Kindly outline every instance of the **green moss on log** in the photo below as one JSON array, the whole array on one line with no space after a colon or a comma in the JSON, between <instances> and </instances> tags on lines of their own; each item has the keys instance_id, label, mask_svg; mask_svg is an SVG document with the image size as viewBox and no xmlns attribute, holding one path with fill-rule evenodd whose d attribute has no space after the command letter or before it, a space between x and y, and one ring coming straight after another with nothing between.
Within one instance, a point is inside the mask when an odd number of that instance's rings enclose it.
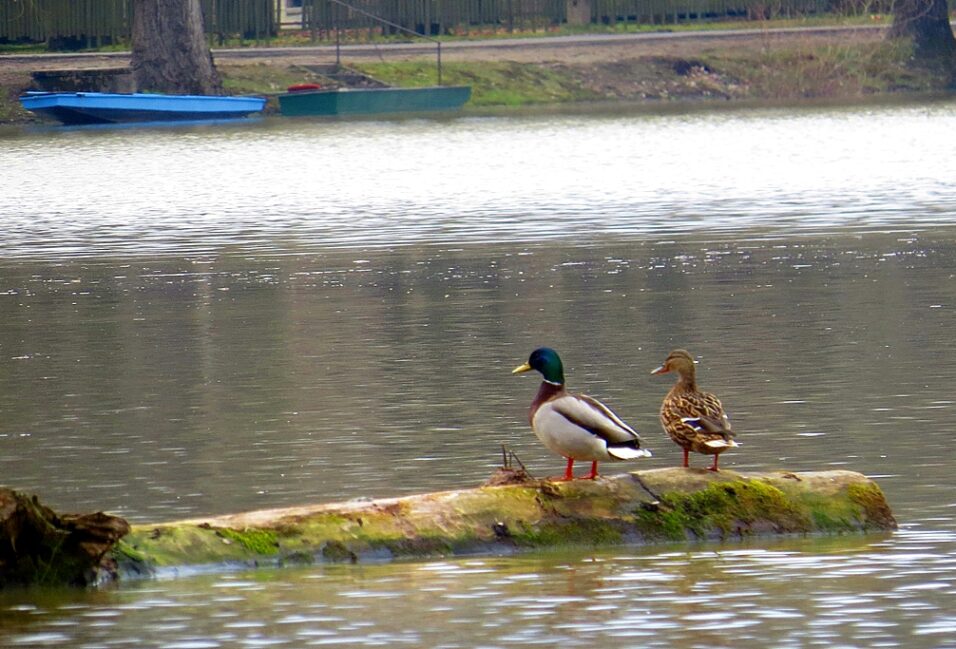
<instances>
[{"instance_id":1,"label":"green moss on log","mask_svg":"<svg viewBox=\"0 0 956 649\"><path fill-rule=\"evenodd\" d=\"M896 527L896 522L884 494L876 482L860 482L848 485L847 490L849 499L859 507L863 527L867 530L891 529Z\"/></svg>"},{"instance_id":2,"label":"green moss on log","mask_svg":"<svg viewBox=\"0 0 956 649\"><path fill-rule=\"evenodd\" d=\"M277 534L271 530L253 529L237 530L225 528L216 531L223 539L241 544L247 550L258 555L275 555L278 551Z\"/></svg>"},{"instance_id":3,"label":"green moss on log","mask_svg":"<svg viewBox=\"0 0 956 649\"><path fill-rule=\"evenodd\" d=\"M521 530L511 537L519 547L534 548L559 547L563 545L590 546L617 545L624 541L626 527L624 523L597 519L585 519L560 521L543 526L526 528Z\"/></svg>"},{"instance_id":4,"label":"green moss on log","mask_svg":"<svg viewBox=\"0 0 956 649\"><path fill-rule=\"evenodd\" d=\"M725 538L731 535L743 536L758 533L805 533L814 530L807 512L789 498L779 489L761 480L739 480L712 484L704 489L691 493L671 493L662 495L660 503L657 507L644 507L637 511L639 529L645 537L673 540L688 538Z\"/></svg>"},{"instance_id":5,"label":"green moss on log","mask_svg":"<svg viewBox=\"0 0 956 649\"><path fill-rule=\"evenodd\" d=\"M369 558L422 557L480 551L496 552L570 545L592 546L693 539L720 539L769 534L841 533L895 528L895 523L880 488L860 474L844 471L746 474L672 468L562 483L535 480L391 499L283 509L149 526L137 526L113 555L131 573L145 573L144 568L235 562L282 565L316 562L354 562Z\"/></svg>"},{"instance_id":6,"label":"green moss on log","mask_svg":"<svg viewBox=\"0 0 956 649\"><path fill-rule=\"evenodd\" d=\"M894 529L896 524L884 495L878 485L859 476L859 480L849 482L841 472L806 474L780 473L740 480L739 474L724 472L721 477L704 487L686 491L676 490L662 493L659 502L643 506L636 511L636 522L643 535L650 539L673 540L739 537L767 534L802 534L815 533L838 534L863 531Z\"/></svg>"},{"instance_id":7,"label":"green moss on log","mask_svg":"<svg viewBox=\"0 0 956 649\"><path fill-rule=\"evenodd\" d=\"M201 564L287 565L318 561L354 562L367 558L422 557L480 551L503 551L571 545L601 546L629 542L696 539L723 539L764 534L841 533L895 529L896 523L880 487L863 476L849 471L749 473L670 468L585 480L557 483L499 473L486 487L389 499L282 509L129 528L125 521L105 514L57 515L32 497L0 489L0 584L88 584L113 573L116 566L126 575L151 575L161 568Z\"/></svg>"}]
</instances>

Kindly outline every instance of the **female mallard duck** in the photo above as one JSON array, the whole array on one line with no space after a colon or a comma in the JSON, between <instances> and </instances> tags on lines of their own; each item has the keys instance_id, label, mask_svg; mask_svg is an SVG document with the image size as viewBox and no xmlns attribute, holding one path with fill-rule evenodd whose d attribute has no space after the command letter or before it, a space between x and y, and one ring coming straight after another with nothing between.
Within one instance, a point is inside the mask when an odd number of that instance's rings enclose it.
<instances>
[{"instance_id":1,"label":"female mallard duck","mask_svg":"<svg viewBox=\"0 0 956 649\"><path fill-rule=\"evenodd\" d=\"M544 379L530 407L529 419L533 432L548 449L568 459L564 480L573 480L573 464L575 460L589 460L593 463L586 479L596 479L598 461L628 460L651 455L649 451L641 448L639 435L607 407L592 397L566 392L563 365L557 353L553 349L541 347L532 352L527 363L513 369L513 374L536 370L541 373Z\"/></svg>"},{"instance_id":2,"label":"female mallard duck","mask_svg":"<svg viewBox=\"0 0 956 649\"><path fill-rule=\"evenodd\" d=\"M678 380L663 400L660 412L660 420L669 437L683 449L683 467L689 467L689 451L715 456L710 471L718 471L718 455L729 448L739 446L733 439L734 435L728 418L719 399L713 394L700 391L696 385L695 362L687 351L679 349L671 352L662 366L653 370L651 374L662 374L673 371L678 373Z\"/></svg>"}]
</instances>

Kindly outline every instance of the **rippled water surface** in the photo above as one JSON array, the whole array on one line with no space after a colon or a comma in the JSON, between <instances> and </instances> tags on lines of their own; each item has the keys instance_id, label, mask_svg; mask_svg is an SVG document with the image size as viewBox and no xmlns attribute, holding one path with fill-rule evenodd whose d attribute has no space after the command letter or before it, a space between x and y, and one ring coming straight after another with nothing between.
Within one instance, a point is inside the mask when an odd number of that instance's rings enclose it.
<instances>
[{"instance_id":1,"label":"rippled water surface","mask_svg":"<svg viewBox=\"0 0 956 649\"><path fill-rule=\"evenodd\" d=\"M528 241L604 233L615 237L697 231L716 232L756 227L801 230L910 221L948 224L956 200L950 188L956 173L950 134L956 125L952 102L925 106L794 113L783 111L657 116L541 117L343 123L265 122L257 127L133 130L48 130L2 140L4 174L0 210L5 216L4 256L218 251L225 244L256 251L421 243Z\"/></svg>"},{"instance_id":2,"label":"rippled water surface","mask_svg":"<svg viewBox=\"0 0 956 649\"><path fill-rule=\"evenodd\" d=\"M684 346L700 357L699 381L723 397L744 445L720 462L738 470L850 468L877 478L902 524L894 535L552 552L532 555L180 576L84 593L32 589L0 595L0 646L153 647L318 646L601 646L956 647L956 536L952 441L956 378L953 307L956 303L956 158L951 154L956 104L671 115L542 116L322 124L270 121L244 127L0 131L3 176L0 209L0 472L6 485L34 492L59 509L108 509L139 522L365 496L385 496L479 484L496 466L504 442L537 474L557 473L563 463L538 445L523 418L538 381L509 373L539 343L561 350L571 387L601 397L638 429L656 454L643 467L675 465L681 455L659 430L655 414L670 379L648 375L672 347Z\"/></svg>"}]
</instances>

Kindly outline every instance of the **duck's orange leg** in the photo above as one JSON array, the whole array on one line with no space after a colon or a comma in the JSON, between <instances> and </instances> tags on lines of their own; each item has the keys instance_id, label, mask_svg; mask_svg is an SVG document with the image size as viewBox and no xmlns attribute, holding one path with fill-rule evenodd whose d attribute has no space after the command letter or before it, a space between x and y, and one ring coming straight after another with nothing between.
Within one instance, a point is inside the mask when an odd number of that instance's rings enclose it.
<instances>
[{"instance_id":1,"label":"duck's orange leg","mask_svg":"<svg viewBox=\"0 0 956 649\"><path fill-rule=\"evenodd\" d=\"M718 466L718 462L719 454L715 454L714 456L714 460L712 465L708 470L715 472L719 472Z\"/></svg>"},{"instance_id":2,"label":"duck's orange leg","mask_svg":"<svg viewBox=\"0 0 956 649\"><path fill-rule=\"evenodd\" d=\"M569 457L567 462L566 471L562 480L569 481L574 479L573 470L574 459Z\"/></svg>"},{"instance_id":3,"label":"duck's orange leg","mask_svg":"<svg viewBox=\"0 0 956 649\"><path fill-rule=\"evenodd\" d=\"M598 468L598 461L592 461L591 470L583 479L590 479L592 480L598 477L597 466Z\"/></svg>"},{"instance_id":4,"label":"duck's orange leg","mask_svg":"<svg viewBox=\"0 0 956 649\"><path fill-rule=\"evenodd\" d=\"M683 467L685 468L689 468L689 449L685 448L683 450Z\"/></svg>"}]
</instances>

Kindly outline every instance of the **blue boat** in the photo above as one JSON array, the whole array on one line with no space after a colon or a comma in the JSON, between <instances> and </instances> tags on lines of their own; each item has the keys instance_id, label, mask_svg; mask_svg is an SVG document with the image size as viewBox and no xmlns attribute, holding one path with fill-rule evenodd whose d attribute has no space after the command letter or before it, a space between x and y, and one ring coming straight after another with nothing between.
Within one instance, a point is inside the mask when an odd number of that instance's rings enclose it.
<instances>
[{"instance_id":1,"label":"blue boat","mask_svg":"<svg viewBox=\"0 0 956 649\"><path fill-rule=\"evenodd\" d=\"M241 118L264 110L266 98L247 96L213 96L103 93L93 92L39 92L29 91L20 97L21 104L29 111L58 120L68 125L89 124L108 124L138 122L214 120Z\"/></svg>"}]
</instances>

